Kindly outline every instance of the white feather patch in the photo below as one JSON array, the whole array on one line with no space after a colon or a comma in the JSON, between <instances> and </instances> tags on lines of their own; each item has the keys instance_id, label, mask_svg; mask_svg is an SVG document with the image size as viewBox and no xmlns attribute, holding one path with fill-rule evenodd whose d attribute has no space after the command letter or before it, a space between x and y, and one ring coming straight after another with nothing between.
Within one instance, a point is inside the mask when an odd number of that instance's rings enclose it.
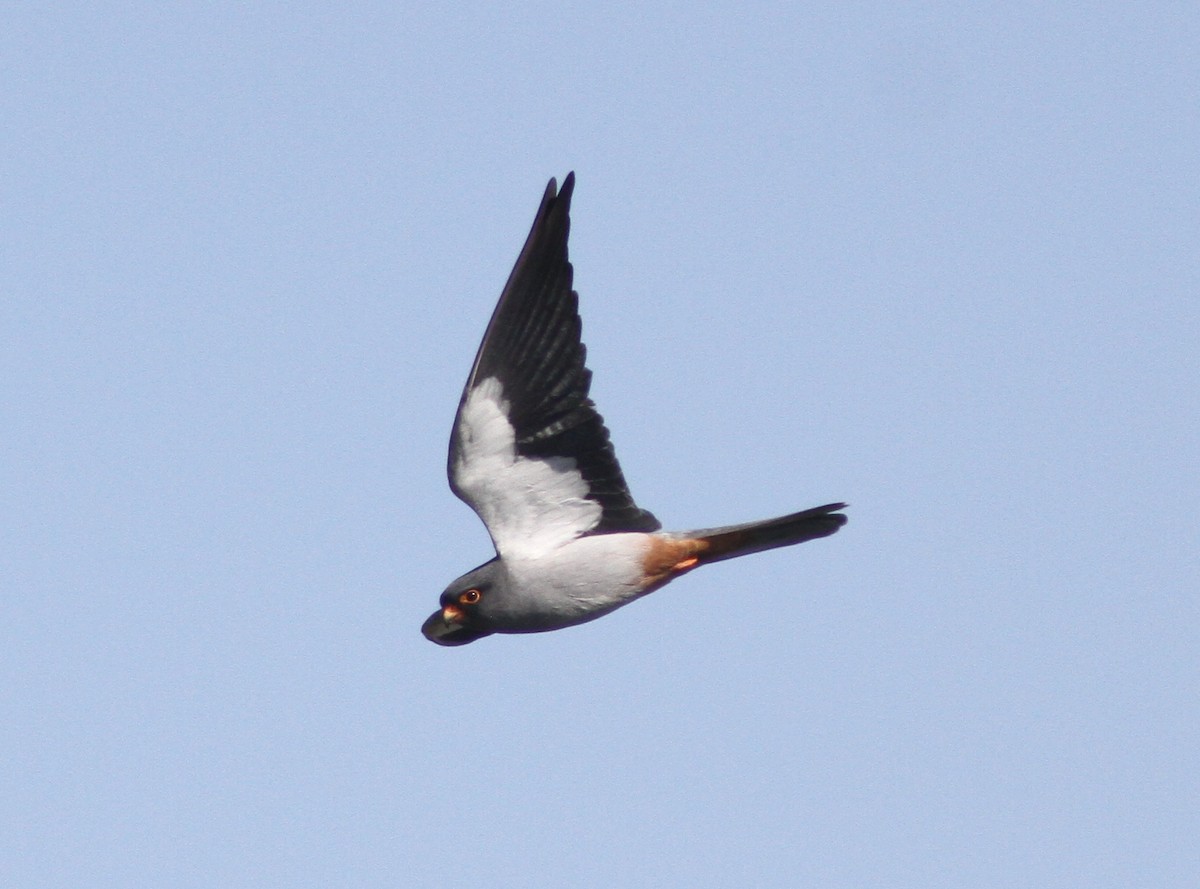
<instances>
[{"instance_id":1,"label":"white feather patch","mask_svg":"<svg viewBox=\"0 0 1200 889\"><path fill-rule=\"evenodd\" d=\"M504 557L536 558L552 551L598 526L603 510L597 502L587 499L588 487L573 458L563 457L531 459L516 455L515 432L507 416L509 408L500 381L491 377L474 386L460 412L454 481L486 525L499 554Z\"/></svg>"}]
</instances>

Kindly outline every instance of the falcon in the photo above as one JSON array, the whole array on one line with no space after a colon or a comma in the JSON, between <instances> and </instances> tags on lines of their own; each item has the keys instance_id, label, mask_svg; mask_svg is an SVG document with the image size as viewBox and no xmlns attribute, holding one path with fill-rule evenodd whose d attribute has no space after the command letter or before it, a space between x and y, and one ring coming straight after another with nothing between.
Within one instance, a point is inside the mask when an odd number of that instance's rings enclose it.
<instances>
[{"instance_id":1,"label":"falcon","mask_svg":"<svg viewBox=\"0 0 1200 889\"><path fill-rule=\"evenodd\" d=\"M452 582L441 595L439 608L422 624L426 638L443 646L462 645L495 633L512 634L557 630L593 620L654 591L701 565L828 536L845 524L844 503L832 503L777 518L704 530L665 532L656 518L633 501L610 441L609 433L588 394L591 383L568 250L570 204L575 180L571 172L558 190L554 178L549 182L529 234L488 325L460 401L450 440L448 472L451 490L479 515L491 536L497 556Z\"/></svg>"}]
</instances>

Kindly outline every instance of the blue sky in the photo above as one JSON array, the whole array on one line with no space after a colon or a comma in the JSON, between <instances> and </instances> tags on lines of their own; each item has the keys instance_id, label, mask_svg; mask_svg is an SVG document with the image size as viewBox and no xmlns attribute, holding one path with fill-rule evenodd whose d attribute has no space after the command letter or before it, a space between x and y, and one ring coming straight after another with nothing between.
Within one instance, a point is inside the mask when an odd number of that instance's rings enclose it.
<instances>
[{"instance_id":1,"label":"blue sky","mask_svg":"<svg viewBox=\"0 0 1200 889\"><path fill-rule=\"evenodd\" d=\"M1194 887L1200 879L1199 411L1200 13L1189 4L457 4L129 4L10 7L0 39L0 338L0 588L0 881L9 886ZM441 650L417 632L447 581L491 556L485 529L445 486L448 426L480 336L549 177L578 171L571 247L597 399L636 499L674 529L741 522L845 498L852 520L835 538L709 567L605 619L576 629Z\"/></svg>"}]
</instances>

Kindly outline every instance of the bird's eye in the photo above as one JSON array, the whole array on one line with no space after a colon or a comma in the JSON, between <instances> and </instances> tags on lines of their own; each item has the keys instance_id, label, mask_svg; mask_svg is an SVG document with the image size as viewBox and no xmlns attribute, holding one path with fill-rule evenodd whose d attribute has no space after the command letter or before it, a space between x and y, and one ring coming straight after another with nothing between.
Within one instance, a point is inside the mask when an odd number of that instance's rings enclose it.
<instances>
[{"instance_id":1,"label":"bird's eye","mask_svg":"<svg viewBox=\"0 0 1200 889\"><path fill-rule=\"evenodd\" d=\"M460 594L459 598L459 602L464 605L473 605L479 602L481 598L481 590L474 588L472 588Z\"/></svg>"}]
</instances>

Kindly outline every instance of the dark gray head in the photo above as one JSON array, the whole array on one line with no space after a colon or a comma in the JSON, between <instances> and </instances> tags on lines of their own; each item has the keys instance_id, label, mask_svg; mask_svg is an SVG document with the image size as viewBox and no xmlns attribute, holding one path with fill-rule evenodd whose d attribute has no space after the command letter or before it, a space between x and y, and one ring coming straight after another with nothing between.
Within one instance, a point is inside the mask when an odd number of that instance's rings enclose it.
<instances>
[{"instance_id":1,"label":"dark gray head","mask_svg":"<svg viewBox=\"0 0 1200 889\"><path fill-rule=\"evenodd\" d=\"M494 559L462 576L450 584L441 595L439 609L426 620L422 627L422 633L430 640L443 646L454 646L466 644L496 632L489 617L491 596L496 593L500 575L498 559Z\"/></svg>"}]
</instances>

